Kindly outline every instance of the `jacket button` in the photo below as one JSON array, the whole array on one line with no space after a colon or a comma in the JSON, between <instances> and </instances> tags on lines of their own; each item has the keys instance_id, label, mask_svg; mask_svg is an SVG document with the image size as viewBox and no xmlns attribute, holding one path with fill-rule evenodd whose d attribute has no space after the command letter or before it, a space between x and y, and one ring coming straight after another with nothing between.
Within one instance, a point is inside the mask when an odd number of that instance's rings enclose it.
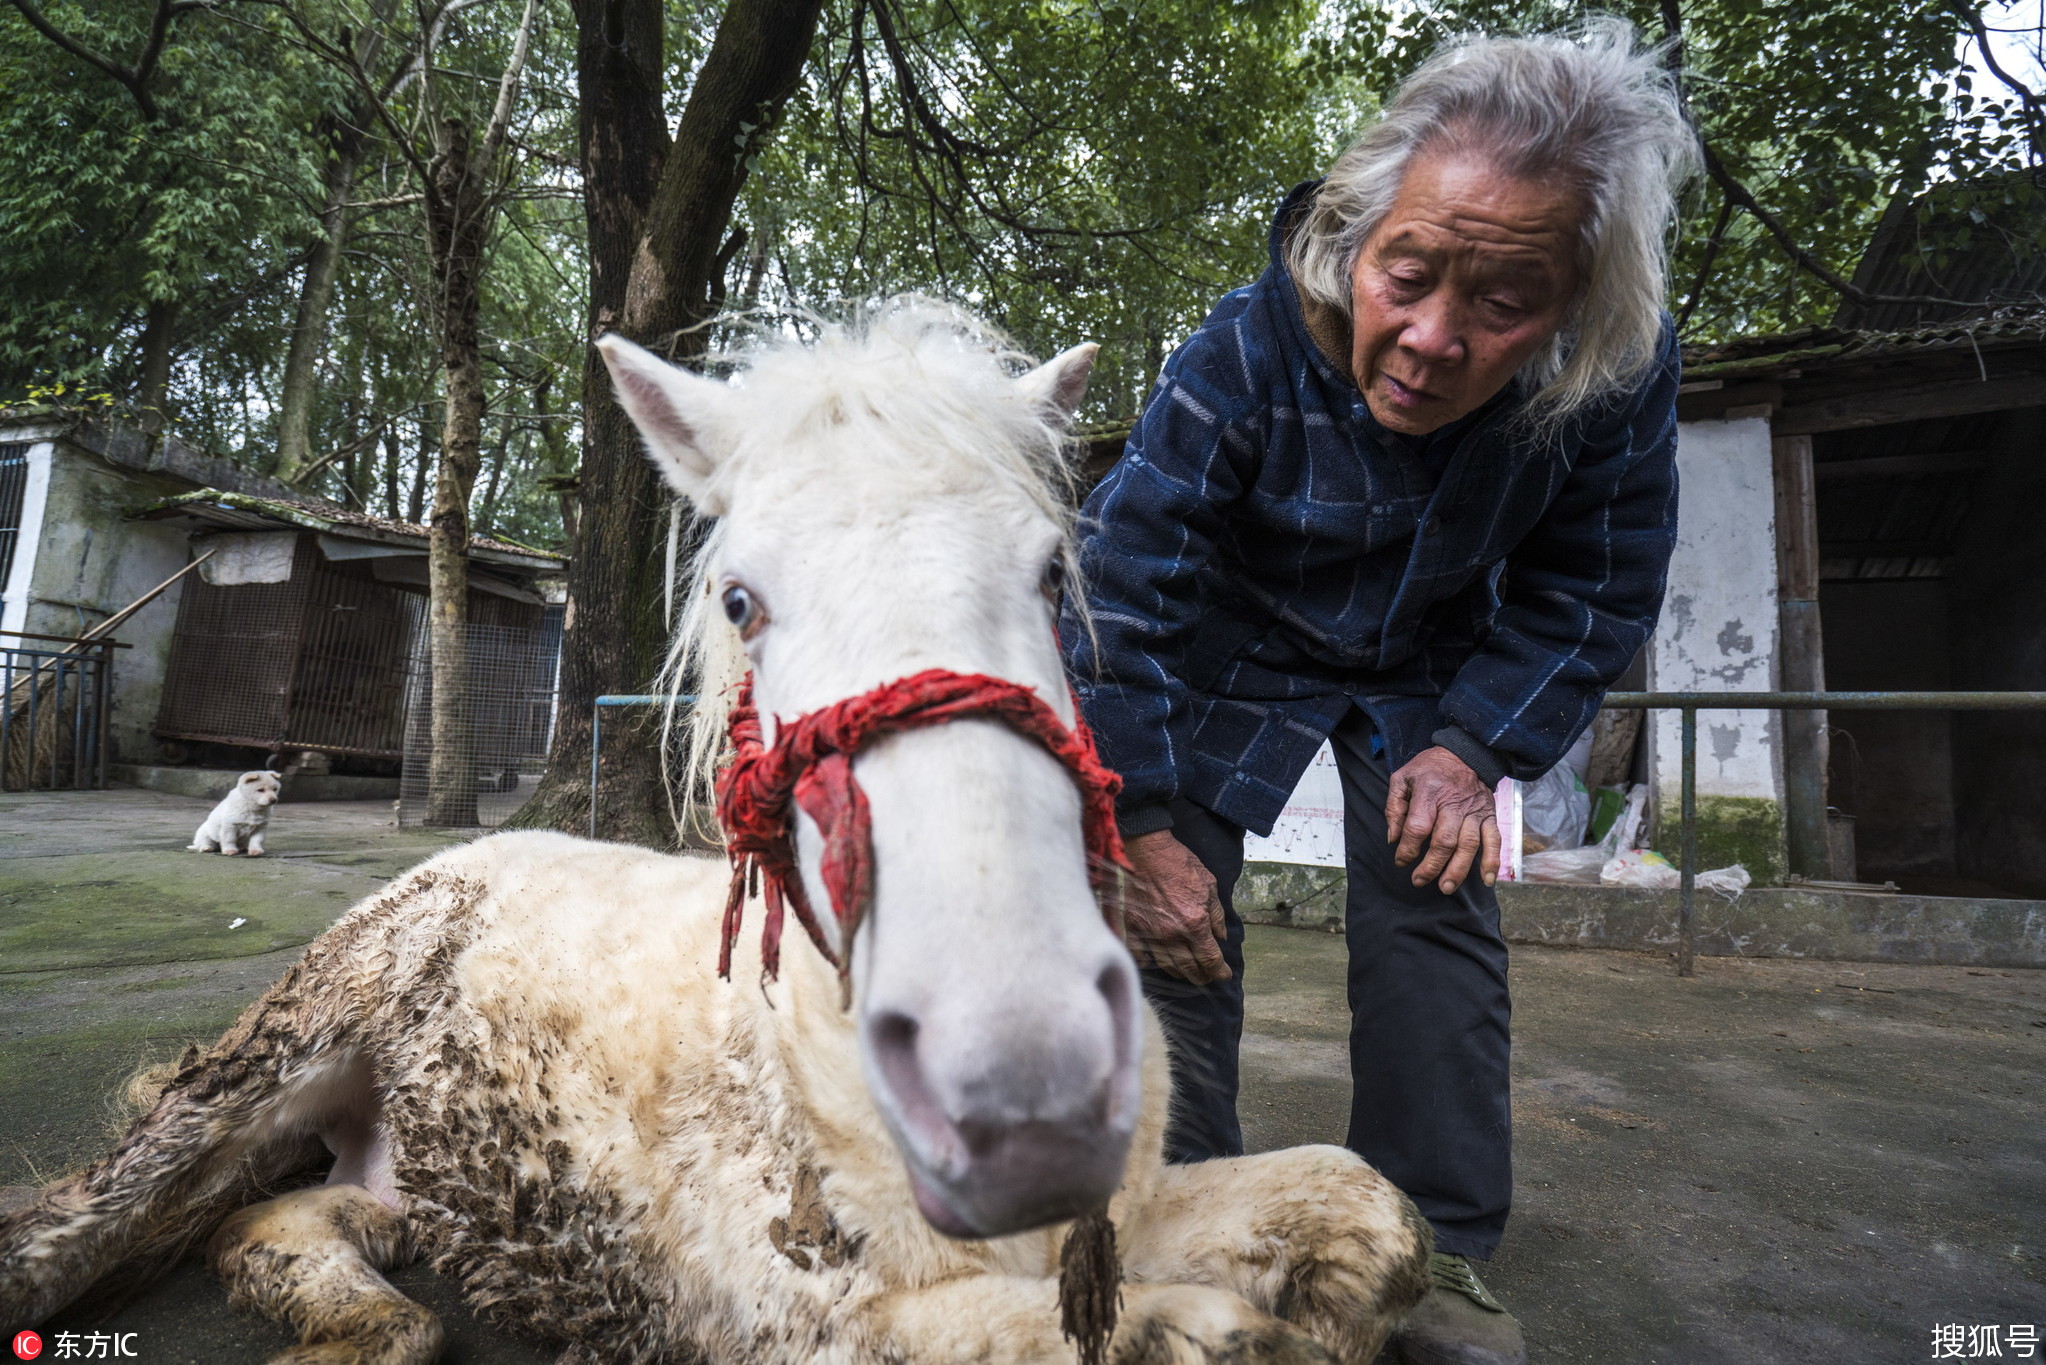
<instances>
[{"instance_id":1,"label":"jacket button","mask_svg":"<svg viewBox=\"0 0 2046 1365\"><path fill-rule=\"evenodd\" d=\"M1430 516L1423 525L1424 534L1431 536L1438 534L1441 528L1441 522L1439 516Z\"/></svg>"}]
</instances>

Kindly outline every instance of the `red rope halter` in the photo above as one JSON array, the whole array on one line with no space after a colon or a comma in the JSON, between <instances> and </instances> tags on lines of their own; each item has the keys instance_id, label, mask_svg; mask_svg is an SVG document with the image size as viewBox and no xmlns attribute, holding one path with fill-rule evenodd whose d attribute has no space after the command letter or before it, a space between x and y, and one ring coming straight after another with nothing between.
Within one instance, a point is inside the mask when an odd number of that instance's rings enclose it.
<instances>
[{"instance_id":1,"label":"red rope halter","mask_svg":"<svg viewBox=\"0 0 2046 1365\"><path fill-rule=\"evenodd\" d=\"M1113 813L1120 779L1099 761L1090 731L1077 713L1070 731L1035 692L1004 679L932 669L878 687L778 726L773 748L764 746L749 673L728 722L735 758L716 781L717 810L734 870L722 927L718 974L727 980L749 886L764 886L767 914L762 941L764 975L777 976L785 906L791 909L817 948L835 966L848 993L851 943L871 899L873 877L870 815L867 799L853 776L853 758L880 737L968 718L994 719L1041 744L1067 767L1081 790L1090 877L1112 929L1119 929L1113 886L1128 865ZM825 838L821 866L844 952L832 952L806 896L795 856L794 811L797 807L812 818Z\"/></svg>"}]
</instances>

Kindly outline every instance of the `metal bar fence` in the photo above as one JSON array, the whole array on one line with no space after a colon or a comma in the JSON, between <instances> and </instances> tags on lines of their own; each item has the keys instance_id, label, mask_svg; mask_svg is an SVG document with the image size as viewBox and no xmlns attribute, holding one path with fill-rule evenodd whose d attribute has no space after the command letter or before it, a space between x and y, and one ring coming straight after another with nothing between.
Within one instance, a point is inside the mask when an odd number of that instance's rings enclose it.
<instances>
[{"instance_id":1,"label":"metal bar fence","mask_svg":"<svg viewBox=\"0 0 2046 1365\"><path fill-rule=\"evenodd\" d=\"M1681 716L1681 854L1677 967L1679 977L1693 976L1695 959L1696 795L1696 718L1698 710L1847 710L2046 711L2046 691L1898 691L1894 692L1661 692L1608 693L1603 705L1619 709L1678 710Z\"/></svg>"},{"instance_id":2,"label":"metal bar fence","mask_svg":"<svg viewBox=\"0 0 2046 1365\"><path fill-rule=\"evenodd\" d=\"M112 650L128 646L112 640L89 640L0 632L11 637L69 643L71 650L0 645L0 791L100 789L106 785L107 746L106 735L110 696Z\"/></svg>"}]
</instances>

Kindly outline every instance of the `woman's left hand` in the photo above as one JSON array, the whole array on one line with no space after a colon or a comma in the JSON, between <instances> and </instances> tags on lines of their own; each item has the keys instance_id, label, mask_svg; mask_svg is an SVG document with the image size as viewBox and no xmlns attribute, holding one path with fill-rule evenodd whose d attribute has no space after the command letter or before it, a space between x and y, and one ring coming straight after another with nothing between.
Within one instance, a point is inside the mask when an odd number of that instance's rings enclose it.
<instances>
[{"instance_id":1,"label":"woman's left hand","mask_svg":"<svg viewBox=\"0 0 2046 1365\"><path fill-rule=\"evenodd\" d=\"M1437 880L1442 894L1452 894L1472 872L1474 862L1488 887L1496 882L1501 843L1495 812L1494 793L1454 754L1440 746L1427 749L1392 775L1385 809L1388 843L1398 842L1394 859L1402 868L1420 861L1413 874L1413 884L1420 887Z\"/></svg>"}]
</instances>

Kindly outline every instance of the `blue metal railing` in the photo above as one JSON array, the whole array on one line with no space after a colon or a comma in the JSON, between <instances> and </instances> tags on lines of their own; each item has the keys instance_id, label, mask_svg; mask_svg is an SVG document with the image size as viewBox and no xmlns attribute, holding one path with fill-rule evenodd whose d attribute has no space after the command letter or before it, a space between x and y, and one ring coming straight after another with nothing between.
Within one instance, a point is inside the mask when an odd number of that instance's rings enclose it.
<instances>
[{"instance_id":1,"label":"blue metal railing","mask_svg":"<svg viewBox=\"0 0 2046 1365\"><path fill-rule=\"evenodd\" d=\"M0 645L0 791L105 788L108 753L105 740L110 696L112 650L130 647L114 640L44 635L0 630L0 636L70 646L63 649L25 645Z\"/></svg>"},{"instance_id":2,"label":"blue metal railing","mask_svg":"<svg viewBox=\"0 0 2046 1365\"><path fill-rule=\"evenodd\" d=\"M592 724L589 799L589 834L592 839L598 838L597 802L600 776L602 715L605 708L643 705L692 704L696 699L695 694L607 694L596 697L592 709Z\"/></svg>"}]
</instances>

